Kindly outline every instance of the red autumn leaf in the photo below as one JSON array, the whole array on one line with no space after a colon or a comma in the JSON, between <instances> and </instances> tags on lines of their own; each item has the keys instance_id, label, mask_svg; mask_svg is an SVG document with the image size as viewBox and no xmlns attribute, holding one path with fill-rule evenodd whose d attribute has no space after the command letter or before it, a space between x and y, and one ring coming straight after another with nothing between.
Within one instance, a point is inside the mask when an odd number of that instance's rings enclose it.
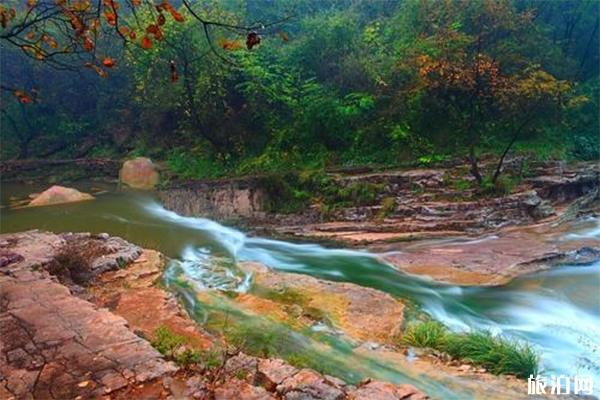
<instances>
[{"instance_id":1,"label":"red autumn leaf","mask_svg":"<svg viewBox=\"0 0 600 400\"><path fill-rule=\"evenodd\" d=\"M255 32L250 32L247 34L246 43L247 49L250 50L255 46L260 44L261 40L261 37Z\"/></svg>"},{"instance_id":2,"label":"red autumn leaf","mask_svg":"<svg viewBox=\"0 0 600 400\"><path fill-rule=\"evenodd\" d=\"M140 5L141 5L141 0L133 0L130 2L134 5L132 6L136 6L136 7Z\"/></svg>"},{"instance_id":3,"label":"red autumn leaf","mask_svg":"<svg viewBox=\"0 0 600 400\"><path fill-rule=\"evenodd\" d=\"M113 26L116 25L116 15L113 13L108 11L104 14L108 24Z\"/></svg>"},{"instance_id":4,"label":"red autumn leaf","mask_svg":"<svg viewBox=\"0 0 600 400\"><path fill-rule=\"evenodd\" d=\"M87 51L89 52L93 50L95 46L94 43L90 37L86 36L85 36L83 40L83 48Z\"/></svg>"},{"instance_id":5,"label":"red autumn leaf","mask_svg":"<svg viewBox=\"0 0 600 400\"><path fill-rule=\"evenodd\" d=\"M36 36L36 32L32 31L30 32L26 35L26 39L31 40L33 40Z\"/></svg>"},{"instance_id":6,"label":"red autumn leaf","mask_svg":"<svg viewBox=\"0 0 600 400\"><path fill-rule=\"evenodd\" d=\"M218 42L219 46L225 50L230 51L234 51L243 48L243 45L238 41L234 40L220 39Z\"/></svg>"},{"instance_id":7,"label":"red autumn leaf","mask_svg":"<svg viewBox=\"0 0 600 400\"><path fill-rule=\"evenodd\" d=\"M151 40L148 36L144 36L141 41L141 47L146 50L151 49L153 44Z\"/></svg>"},{"instance_id":8,"label":"red autumn leaf","mask_svg":"<svg viewBox=\"0 0 600 400\"><path fill-rule=\"evenodd\" d=\"M103 66L107 68L112 68L114 65L115 67L115 60L109 57L105 57L102 62Z\"/></svg>"},{"instance_id":9,"label":"red autumn leaf","mask_svg":"<svg viewBox=\"0 0 600 400\"><path fill-rule=\"evenodd\" d=\"M157 24L160 26L164 25L166 21L166 19L164 15L160 13L157 19Z\"/></svg>"},{"instance_id":10,"label":"red autumn leaf","mask_svg":"<svg viewBox=\"0 0 600 400\"><path fill-rule=\"evenodd\" d=\"M131 31L129 34L130 39L135 40L137 36L136 32L135 31Z\"/></svg>"},{"instance_id":11,"label":"red autumn leaf","mask_svg":"<svg viewBox=\"0 0 600 400\"><path fill-rule=\"evenodd\" d=\"M33 100L31 96L30 96L25 92L20 90L16 90L13 94L18 99L20 103L25 104L29 104L33 103Z\"/></svg>"},{"instance_id":12,"label":"red autumn leaf","mask_svg":"<svg viewBox=\"0 0 600 400\"><path fill-rule=\"evenodd\" d=\"M157 25L153 24L149 24L146 29L146 32L151 34L155 34L159 28L158 27Z\"/></svg>"},{"instance_id":13,"label":"red autumn leaf","mask_svg":"<svg viewBox=\"0 0 600 400\"><path fill-rule=\"evenodd\" d=\"M171 14L175 21L180 22L184 22L184 17L176 10L172 8L169 10Z\"/></svg>"}]
</instances>

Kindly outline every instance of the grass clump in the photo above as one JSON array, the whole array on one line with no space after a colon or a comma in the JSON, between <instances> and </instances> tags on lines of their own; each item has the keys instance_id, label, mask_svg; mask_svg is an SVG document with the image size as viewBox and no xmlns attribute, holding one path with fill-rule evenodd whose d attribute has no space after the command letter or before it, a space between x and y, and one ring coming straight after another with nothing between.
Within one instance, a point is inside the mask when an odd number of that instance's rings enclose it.
<instances>
[{"instance_id":1,"label":"grass clump","mask_svg":"<svg viewBox=\"0 0 600 400\"><path fill-rule=\"evenodd\" d=\"M539 358L537 354L531 346L517 341L493 335L489 332L484 331L465 333L453 333L440 323L435 321L428 321L409 326L402 339L403 344L419 347L434 349L446 353L454 359L466 361L486 369L496 375L506 374L513 375L524 380L530 375L537 375L538 370Z\"/></svg>"},{"instance_id":2,"label":"grass clump","mask_svg":"<svg viewBox=\"0 0 600 400\"><path fill-rule=\"evenodd\" d=\"M173 332L166 326L160 326L154 333L155 339L150 343L153 347L166 357L176 362L178 365L186 367L192 365L202 362L204 358L203 353L197 350L187 347L185 337L178 335Z\"/></svg>"}]
</instances>

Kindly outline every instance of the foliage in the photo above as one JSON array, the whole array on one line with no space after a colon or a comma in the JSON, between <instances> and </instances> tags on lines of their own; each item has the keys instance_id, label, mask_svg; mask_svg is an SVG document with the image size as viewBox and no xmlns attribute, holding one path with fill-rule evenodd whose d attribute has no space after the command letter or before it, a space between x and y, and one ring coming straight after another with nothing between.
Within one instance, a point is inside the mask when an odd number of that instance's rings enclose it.
<instances>
[{"instance_id":1,"label":"foliage","mask_svg":"<svg viewBox=\"0 0 600 400\"><path fill-rule=\"evenodd\" d=\"M486 332L455 333L450 331L443 325L436 321L426 321L409 326L402 337L402 343L416 347L429 348L444 352L455 359L467 361L484 368L494 374L510 374L522 379L527 379L531 374L536 375L538 370L539 358L535 351L528 345Z\"/></svg>"},{"instance_id":2,"label":"foliage","mask_svg":"<svg viewBox=\"0 0 600 400\"><path fill-rule=\"evenodd\" d=\"M390 165L419 164L426 167L458 156L471 158L476 181L483 186L486 178L479 168L479 154L495 155L498 167L490 172L487 181L498 181L506 155L526 153L542 158L599 159L599 52L596 4L593 0L570 2L519 0L370 2L366 1L313 0L272 2L264 6L210 0L192 5L200 20L187 7L161 6L159 12L147 10L145 1L124 4L115 14L109 1L100 4L99 36L91 35L95 17L89 16L94 7L75 11L51 1L67 30L54 32L50 23L35 29L16 30L25 15L19 2L10 0L2 9L8 26L0 32L22 45L26 35L35 30L35 51L24 52L2 38L2 159L103 156L121 157L138 152L167 162L176 175L186 178L210 178L228 175L281 174L301 170L320 170L332 165ZM363 198L358 187L351 193L336 193L334 189L307 190L299 180L283 190L294 210L304 206L308 197L318 197L329 210L353 197L366 204L379 199ZM246 50L247 30L221 26L250 27L245 21L276 21L291 12L295 16L284 24L255 28L265 34L262 43ZM59 49L73 41L72 53L48 57L55 40ZM62 59L79 72L45 68ZM74 37L71 23L84 23L84 34ZM118 28L127 28L125 47ZM86 50L86 37L93 41L94 51ZM48 1L37 1L32 16ZM41 51L46 60L42 64L34 56ZM84 60L72 57L79 49ZM283 202L273 208L285 209Z\"/></svg>"}]
</instances>

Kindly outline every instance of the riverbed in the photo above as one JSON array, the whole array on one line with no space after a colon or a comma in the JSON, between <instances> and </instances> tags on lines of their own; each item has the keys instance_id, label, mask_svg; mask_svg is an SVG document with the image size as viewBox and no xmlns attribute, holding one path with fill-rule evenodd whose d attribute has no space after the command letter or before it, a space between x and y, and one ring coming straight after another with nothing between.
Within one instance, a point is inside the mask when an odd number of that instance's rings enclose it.
<instances>
[{"instance_id":1,"label":"riverbed","mask_svg":"<svg viewBox=\"0 0 600 400\"><path fill-rule=\"evenodd\" d=\"M383 261L381 255L358 250L326 248L317 244L295 243L248 236L241 231L204 218L183 217L163 208L151 194L133 191L119 191L115 186L87 183L80 188L100 190L95 201L46 207L14 209L7 207L10 196L24 197L38 188L25 185L3 185L0 229L2 233L39 229L56 232L81 231L116 235L144 247L157 249L174 260L166 275L177 273L195 283L194 290L221 289L239 291L247 291L252 280L236 268L236 264L245 261L259 262L277 270L306 274L328 280L350 282L380 290L415 303L423 311L455 330L484 329L530 343L541 354L542 375L592 376L596 383L594 391L597 395L600 381L600 262L585 266L564 266L518 278L506 285L494 287L467 287L438 283L426 278L401 273ZM356 380L368 375L396 382L411 382L438 398L461 398L478 397L471 392L461 390L460 380L451 384L426 377L407 374L387 363L377 362L371 357L358 368L347 367L346 379ZM565 234L560 240L600 239L600 224L597 219L589 218L580 222L575 230ZM351 365L356 359L344 360L344 356L357 357L345 351L343 344L322 351L322 358L330 357L342 366ZM211 266L217 261L224 267L215 272Z\"/></svg>"}]
</instances>

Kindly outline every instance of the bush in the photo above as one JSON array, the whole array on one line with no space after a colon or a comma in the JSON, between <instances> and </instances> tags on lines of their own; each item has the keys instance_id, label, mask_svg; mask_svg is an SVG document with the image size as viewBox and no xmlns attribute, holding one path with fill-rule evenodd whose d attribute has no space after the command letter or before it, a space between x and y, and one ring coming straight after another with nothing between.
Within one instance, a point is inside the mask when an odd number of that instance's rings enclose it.
<instances>
[{"instance_id":1,"label":"bush","mask_svg":"<svg viewBox=\"0 0 600 400\"><path fill-rule=\"evenodd\" d=\"M529 345L498 336L494 336L487 331L467 333L451 333L441 322L429 321L410 326L405 333L402 339L403 344L419 347L434 349L448 354L454 359L463 360L482 367L494 374L509 374L525 380L529 375L537 375L539 360L537 353Z\"/></svg>"},{"instance_id":2,"label":"bush","mask_svg":"<svg viewBox=\"0 0 600 400\"><path fill-rule=\"evenodd\" d=\"M396 206L396 198L392 197L387 197L382 200L381 208L378 213L376 217L377 221L381 222L386 218L395 210Z\"/></svg>"},{"instance_id":3,"label":"bush","mask_svg":"<svg viewBox=\"0 0 600 400\"><path fill-rule=\"evenodd\" d=\"M97 248L91 242L86 246L79 246L68 244L45 268L50 274L56 276L61 283L67 284L74 283L78 285L86 286L93 277L91 265L89 261L97 252Z\"/></svg>"}]
</instances>

